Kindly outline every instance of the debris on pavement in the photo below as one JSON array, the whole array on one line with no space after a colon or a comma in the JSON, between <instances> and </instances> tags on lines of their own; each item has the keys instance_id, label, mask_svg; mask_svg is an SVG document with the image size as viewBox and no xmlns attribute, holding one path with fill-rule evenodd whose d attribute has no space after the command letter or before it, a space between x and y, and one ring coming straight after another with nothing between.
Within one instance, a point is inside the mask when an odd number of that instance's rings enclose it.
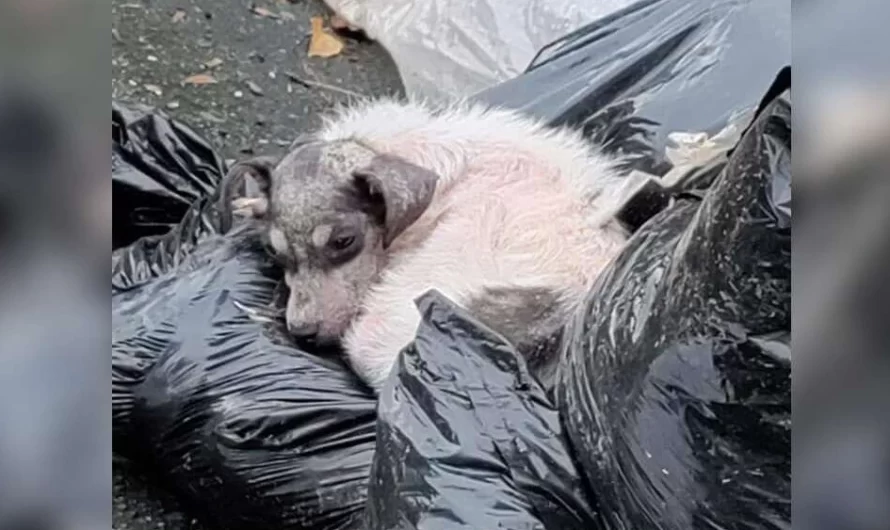
<instances>
[{"instance_id":1,"label":"debris on pavement","mask_svg":"<svg viewBox=\"0 0 890 530\"><path fill-rule=\"evenodd\" d=\"M339 54L343 51L345 45L339 38L324 29L324 22L322 17L311 17L311 37L309 45L308 56L311 57L330 58Z\"/></svg>"},{"instance_id":2,"label":"debris on pavement","mask_svg":"<svg viewBox=\"0 0 890 530\"><path fill-rule=\"evenodd\" d=\"M186 78L181 82L184 84L197 85L201 85L214 84L218 82L214 77L208 74L196 74Z\"/></svg>"},{"instance_id":3,"label":"debris on pavement","mask_svg":"<svg viewBox=\"0 0 890 530\"><path fill-rule=\"evenodd\" d=\"M256 83L250 80L246 80L246 84L249 90L255 95L259 96L263 96L264 92L260 86Z\"/></svg>"},{"instance_id":4,"label":"debris on pavement","mask_svg":"<svg viewBox=\"0 0 890 530\"><path fill-rule=\"evenodd\" d=\"M157 85L151 84L147 84L143 86L146 90L154 94L159 97L163 96L163 91L161 87Z\"/></svg>"},{"instance_id":5,"label":"debris on pavement","mask_svg":"<svg viewBox=\"0 0 890 530\"><path fill-rule=\"evenodd\" d=\"M358 98L364 98L368 96L352 90L340 87L319 81L305 79L292 72L285 72L285 74L289 80L296 84L303 86L305 88L318 88L339 93L345 95Z\"/></svg>"},{"instance_id":6,"label":"debris on pavement","mask_svg":"<svg viewBox=\"0 0 890 530\"><path fill-rule=\"evenodd\" d=\"M254 14L261 17L276 19L281 19L280 15L266 8L259 6L255 4L250 4L249 10Z\"/></svg>"}]
</instances>

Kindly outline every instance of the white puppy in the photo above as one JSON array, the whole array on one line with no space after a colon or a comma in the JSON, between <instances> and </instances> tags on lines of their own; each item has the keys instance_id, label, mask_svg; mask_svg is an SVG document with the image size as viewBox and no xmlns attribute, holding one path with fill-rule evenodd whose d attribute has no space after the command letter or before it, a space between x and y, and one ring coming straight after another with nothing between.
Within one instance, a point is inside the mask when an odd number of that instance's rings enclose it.
<instances>
[{"instance_id":1,"label":"white puppy","mask_svg":"<svg viewBox=\"0 0 890 530\"><path fill-rule=\"evenodd\" d=\"M354 369L374 388L380 389L400 351L413 340L420 318L414 299L433 288L465 308L529 355L538 343L552 335L579 304L600 272L622 247L627 235L614 221L623 181L614 164L574 131L553 129L516 112L463 103L439 110L423 104L381 100L344 109L326 121L320 132L301 138L283 160L255 159L237 165L228 176L224 191L248 173L259 182L263 197L233 201L237 210L263 220L269 251L281 262L291 292L287 310L288 327L294 335L322 343L341 341Z\"/></svg>"}]
</instances>

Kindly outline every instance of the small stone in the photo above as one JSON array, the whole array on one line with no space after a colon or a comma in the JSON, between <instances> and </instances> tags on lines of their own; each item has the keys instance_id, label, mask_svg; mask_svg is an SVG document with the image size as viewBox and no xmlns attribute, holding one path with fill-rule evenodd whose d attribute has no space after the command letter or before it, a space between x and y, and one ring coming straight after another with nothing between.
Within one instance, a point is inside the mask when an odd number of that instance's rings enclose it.
<instances>
[{"instance_id":1,"label":"small stone","mask_svg":"<svg viewBox=\"0 0 890 530\"><path fill-rule=\"evenodd\" d=\"M138 83L134 80L130 80L129 79L128 84L133 87L137 87L138 85Z\"/></svg>"},{"instance_id":2,"label":"small stone","mask_svg":"<svg viewBox=\"0 0 890 530\"><path fill-rule=\"evenodd\" d=\"M220 124L225 122L227 118L218 116L210 112L206 111L202 111L198 114L204 119L211 122Z\"/></svg>"},{"instance_id":3,"label":"small stone","mask_svg":"<svg viewBox=\"0 0 890 530\"><path fill-rule=\"evenodd\" d=\"M161 87L157 85L149 84L147 84L143 86L146 90L154 94L159 97L163 95L163 91Z\"/></svg>"},{"instance_id":4,"label":"small stone","mask_svg":"<svg viewBox=\"0 0 890 530\"><path fill-rule=\"evenodd\" d=\"M158 57L153 55L149 55L145 58L150 62L156 62L158 61Z\"/></svg>"},{"instance_id":5,"label":"small stone","mask_svg":"<svg viewBox=\"0 0 890 530\"><path fill-rule=\"evenodd\" d=\"M252 81L248 80L246 84L250 91L255 95L259 96L263 96L264 92L259 85Z\"/></svg>"},{"instance_id":6,"label":"small stone","mask_svg":"<svg viewBox=\"0 0 890 530\"><path fill-rule=\"evenodd\" d=\"M179 108L180 107L180 103L179 102L174 100L167 103L166 107L171 110L174 110Z\"/></svg>"},{"instance_id":7,"label":"small stone","mask_svg":"<svg viewBox=\"0 0 890 530\"><path fill-rule=\"evenodd\" d=\"M277 75L275 71L270 71L268 74L269 78L275 80Z\"/></svg>"},{"instance_id":8,"label":"small stone","mask_svg":"<svg viewBox=\"0 0 890 530\"><path fill-rule=\"evenodd\" d=\"M239 90L240 91L235 91L233 95L234 95L235 98L242 98L243 96L243 92Z\"/></svg>"}]
</instances>

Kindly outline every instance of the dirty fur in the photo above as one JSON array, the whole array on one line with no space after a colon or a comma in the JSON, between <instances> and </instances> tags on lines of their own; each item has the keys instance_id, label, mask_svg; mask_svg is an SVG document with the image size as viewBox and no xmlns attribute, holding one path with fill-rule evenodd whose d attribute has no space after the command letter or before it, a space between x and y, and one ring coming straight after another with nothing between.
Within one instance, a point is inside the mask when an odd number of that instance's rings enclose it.
<instances>
[{"instance_id":1,"label":"dirty fur","mask_svg":"<svg viewBox=\"0 0 890 530\"><path fill-rule=\"evenodd\" d=\"M519 113L463 102L441 109L419 102L379 100L344 108L326 119L319 132L303 137L276 167L266 171L247 162L232 171L251 174L261 182L263 197L236 199L235 206L241 213L267 221L265 236L270 252L281 261L291 293L286 316L292 333L321 342L341 341L354 370L375 389L380 389L400 351L413 339L420 317L413 301L432 287L467 309L519 347L520 351L534 351L534 342L552 335L578 305L600 272L622 248L627 235L614 221L624 182L613 161L599 153L575 131L550 128Z\"/></svg>"}]
</instances>

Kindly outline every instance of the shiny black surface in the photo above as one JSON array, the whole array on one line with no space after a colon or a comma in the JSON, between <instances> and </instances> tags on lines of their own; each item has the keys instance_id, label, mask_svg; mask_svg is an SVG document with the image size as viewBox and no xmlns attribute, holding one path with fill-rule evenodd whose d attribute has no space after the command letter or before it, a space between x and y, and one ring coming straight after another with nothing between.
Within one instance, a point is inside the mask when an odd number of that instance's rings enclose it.
<instances>
[{"instance_id":1,"label":"shiny black surface","mask_svg":"<svg viewBox=\"0 0 890 530\"><path fill-rule=\"evenodd\" d=\"M197 135L152 113L138 115L113 104L113 119L127 135L114 136L113 172L117 216L119 192L130 202L115 220L115 251L112 262L112 383L115 450L152 467L190 509L222 528L496 528L774 528L788 528L790 401L786 348L790 223L790 124L786 102L770 103L729 159L720 153L696 191L656 189L632 218L638 233L591 293L589 306L568 328L567 362L558 376L556 401L531 376L512 348L443 299L431 295L420 302L425 316L417 341L403 355L379 403L334 352L314 352L298 347L283 329L280 276L246 226L222 236L212 198L225 166ZM553 123L577 123L610 150L630 155L631 165L658 173L667 170L660 143L670 130L717 130L741 109L754 109L781 66L788 64L786 6L752 2L658 0L642 4L582 32L542 55L530 72L479 97L529 110Z\"/></svg>"}]
</instances>

